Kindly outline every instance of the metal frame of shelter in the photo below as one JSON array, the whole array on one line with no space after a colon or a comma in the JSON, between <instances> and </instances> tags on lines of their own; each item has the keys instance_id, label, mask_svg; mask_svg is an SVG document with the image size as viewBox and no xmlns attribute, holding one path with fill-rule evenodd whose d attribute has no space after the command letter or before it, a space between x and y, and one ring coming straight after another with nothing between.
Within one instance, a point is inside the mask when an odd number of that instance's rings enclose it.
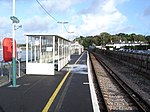
<instances>
[{"instance_id":1,"label":"metal frame of shelter","mask_svg":"<svg viewBox=\"0 0 150 112\"><path fill-rule=\"evenodd\" d=\"M26 38L26 74L47 75L54 75L56 69L59 71L69 62L71 53L70 50L70 41L61 37L56 35L42 34L25 34Z\"/></svg>"}]
</instances>

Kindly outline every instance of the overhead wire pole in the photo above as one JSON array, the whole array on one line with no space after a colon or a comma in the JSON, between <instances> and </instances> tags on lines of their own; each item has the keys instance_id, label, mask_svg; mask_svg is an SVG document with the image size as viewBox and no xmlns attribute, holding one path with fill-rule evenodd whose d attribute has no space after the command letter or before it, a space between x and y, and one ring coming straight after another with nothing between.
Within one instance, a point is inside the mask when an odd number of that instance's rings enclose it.
<instances>
[{"instance_id":1,"label":"overhead wire pole","mask_svg":"<svg viewBox=\"0 0 150 112\"><path fill-rule=\"evenodd\" d=\"M68 31L65 25L63 25L67 33L74 33L74 31Z\"/></svg>"},{"instance_id":2,"label":"overhead wire pole","mask_svg":"<svg viewBox=\"0 0 150 112\"><path fill-rule=\"evenodd\" d=\"M65 25L64 26L64 27L67 33L75 33L72 31L73 32L68 31Z\"/></svg>"},{"instance_id":3,"label":"overhead wire pole","mask_svg":"<svg viewBox=\"0 0 150 112\"><path fill-rule=\"evenodd\" d=\"M63 35L63 30L64 24L68 24L70 22L65 22L59 21L56 23L62 24L62 28L61 31L62 29L62 33Z\"/></svg>"},{"instance_id":4,"label":"overhead wire pole","mask_svg":"<svg viewBox=\"0 0 150 112\"><path fill-rule=\"evenodd\" d=\"M70 34L75 33L72 31L68 31L65 25L64 26L64 27L67 33ZM68 39L69 41L69 38Z\"/></svg>"},{"instance_id":5,"label":"overhead wire pole","mask_svg":"<svg viewBox=\"0 0 150 112\"><path fill-rule=\"evenodd\" d=\"M54 20L58 23L61 24L62 24L62 28L61 31L62 29L62 33L63 35L63 30L64 24L70 23L69 22L61 21L59 21L48 12L42 5L38 0L36 0L37 2L40 6L46 13L47 14ZM68 33L67 29L66 30Z\"/></svg>"}]
</instances>

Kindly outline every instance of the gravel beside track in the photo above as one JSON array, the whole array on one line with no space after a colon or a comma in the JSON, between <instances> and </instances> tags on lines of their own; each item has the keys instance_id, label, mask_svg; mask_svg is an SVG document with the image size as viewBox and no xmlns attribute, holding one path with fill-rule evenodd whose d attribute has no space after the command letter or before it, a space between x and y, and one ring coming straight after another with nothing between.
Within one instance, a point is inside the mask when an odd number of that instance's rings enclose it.
<instances>
[{"instance_id":1,"label":"gravel beside track","mask_svg":"<svg viewBox=\"0 0 150 112\"><path fill-rule=\"evenodd\" d=\"M108 57L104 54L97 54L101 57L101 61L102 59L108 66L114 70L115 70L115 71L122 80L129 85L130 85L131 88L135 91L150 105L150 80L140 73L135 72L135 70L130 67L123 64L117 61L110 58L106 58Z\"/></svg>"},{"instance_id":2,"label":"gravel beside track","mask_svg":"<svg viewBox=\"0 0 150 112\"><path fill-rule=\"evenodd\" d=\"M93 55L91 55L92 60L94 64L94 67L95 71L99 84L100 87L107 106L107 110L110 111L138 111L138 110L134 104L130 99L128 95L112 80L111 79L104 69L103 68L97 61Z\"/></svg>"}]
</instances>

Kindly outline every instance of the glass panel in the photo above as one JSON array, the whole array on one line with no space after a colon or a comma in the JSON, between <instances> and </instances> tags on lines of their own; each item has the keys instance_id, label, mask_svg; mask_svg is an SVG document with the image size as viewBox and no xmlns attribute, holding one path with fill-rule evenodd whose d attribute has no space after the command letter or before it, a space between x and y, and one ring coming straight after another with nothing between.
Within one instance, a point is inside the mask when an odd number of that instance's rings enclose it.
<instances>
[{"instance_id":1,"label":"glass panel","mask_svg":"<svg viewBox=\"0 0 150 112\"><path fill-rule=\"evenodd\" d=\"M47 61L46 62L52 63L53 61L53 37L51 36L49 36L47 40L46 48L46 52L47 56L46 57Z\"/></svg>"},{"instance_id":2,"label":"glass panel","mask_svg":"<svg viewBox=\"0 0 150 112\"><path fill-rule=\"evenodd\" d=\"M35 57L34 52L35 48L34 50L34 44L33 43L35 42L35 38L31 37L28 37L29 41L28 39L28 62L30 62L34 61L34 55Z\"/></svg>"},{"instance_id":3,"label":"glass panel","mask_svg":"<svg viewBox=\"0 0 150 112\"><path fill-rule=\"evenodd\" d=\"M41 36L41 52L40 56L41 54L41 58L40 62L43 63L52 63L52 58L53 44L53 37L51 36Z\"/></svg>"},{"instance_id":4,"label":"glass panel","mask_svg":"<svg viewBox=\"0 0 150 112\"><path fill-rule=\"evenodd\" d=\"M31 37L30 35L28 43L29 46L28 49L28 57L29 61L27 62L38 63L52 63L53 57L52 52L53 54L53 38L52 36L33 36ZM40 42L40 37L41 37L41 41Z\"/></svg>"},{"instance_id":5,"label":"glass panel","mask_svg":"<svg viewBox=\"0 0 150 112\"><path fill-rule=\"evenodd\" d=\"M61 37L59 41L60 41L59 51L60 59L60 61L63 57L63 45Z\"/></svg>"},{"instance_id":6,"label":"glass panel","mask_svg":"<svg viewBox=\"0 0 150 112\"><path fill-rule=\"evenodd\" d=\"M56 37L55 40L55 59L58 60L58 37Z\"/></svg>"}]
</instances>

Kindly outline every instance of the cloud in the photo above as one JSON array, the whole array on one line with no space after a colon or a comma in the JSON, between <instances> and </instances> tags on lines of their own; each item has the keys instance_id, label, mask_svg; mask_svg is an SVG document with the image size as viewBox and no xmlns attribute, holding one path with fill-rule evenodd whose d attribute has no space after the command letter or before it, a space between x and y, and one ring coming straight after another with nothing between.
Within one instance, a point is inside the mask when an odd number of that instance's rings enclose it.
<instances>
[{"instance_id":1,"label":"cloud","mask_svg":"<svg viewBox=\"0 0 150 112\"><path fill-rule=\"evenodd\" d=\"M40 2L42 3L41 4L49 11L57 13L55 12L57 12L61 13L59 12L65 12L63 11L69 10L75 5L84 1L87 1L85 0L73 0L75 1L69 0L64 0L66 1L62 0L44 0Z\"/></svg>"},{"instance_id":2,"label":"cloud","mask_svg":"<svg viewBox=\"0 0 150 112\"><path fill-rule=\"evenodd\" d=\"M108 13L112 13L116 11L116 9L117 11L116 6L121 4L127 1L130 1L128 0L92 0L91 5L89 7L85 8L82 10L81 9L81 13L85 14L88 13L93 13L91 14L95 13L93 14L97 13L102 14Z\"/></svg>"},{"instance_id":3,"label":"cloud","mask_svg":"<svg viewBox=\"0 0 150 112\"><path fill-rule=\"evenodd\" d=\"M5 27L11 24L11 20L9 18L5 17L0 17L0 27Z\"/></svg>"},{"instance_id":4,"label":"cloud","mask_svg":"<svg viewBox=\"0 0 150 112\"><path fill-rule=\"evenodd\" d=\"M53 20L49 20L51 19L47 16L45 17L35 16L26 20L25 21L23 27L24 25L24 29L27 33L28 31L39 32L37 31L42 32L47 32L49 28L50 22Z\"/></svg>"},{"instance_id":5,"label":"cloud","mask_svg":"<svg viewBox=\"0 0 150 112\"><path fill-rule=\"evenodd\" d=\"M117 27L119 27L124 24L127 20L126 16L125 16L118 10L116 6L117 6L118 2L117 0L106 0L104 1L100 0L98 1L94 0L93 4L91 4L91 6L85 11L84 9L84 13L81 14L81 16L82 22L78 28L79 30L77 31L81 33L78 34L89 35L95 35L100 33L101 32L105 31L110 32L114 32ZM121 1L123 2L125 0Z\"/></svg>"},{"instance_id":6,"label":"cloud","mask_svg":"<svg viewBox=\"0 0 150 112\"><path fill-rule=\"evenodd\" d=\"M42 5L44 6L46 10L56 18L59 20L65 21L69 21L69 24L65 25L68 31L71 32L76 32L73 34L68 34L63 28L63 34L62 31L62 25L59 24L55 21L42 10L38 3L32 1L31 4L26 4L26 7L29 7L23 11L28 11L30 12L25 12L21 15L18 16L23 18L20 24L22 24L24 28L17 30L18 34L16 37L18 37L19 39L17 40L21 41L21 39L19 37L23 36L17 36L22 33L20 32L21 30L23 35L24 33L24 32L28 32L47 33L56 33L59 35L65 35L65 37L68 37L72 35L96 35L104 31L108 32L112 32L119 31L116 29L118 29L127 21L127 17L122 14L117 8L118 5L128 0L76 0L74 1L70 0L39 0ZM7 26L5 25L7 24L3 24L2 20L6 21L5 19L0 18L0 22L1 26ZM7 21L8 25L12 25L10 24L11 20ZM10 30L11 32L11 28L10 26ZM19 12L19 10L16 11Z\"/></svg>"},{"instance_id":7,"label":"cloud","mask_svg":"<svg viewBox=\"0 0 150 112\"><path fill-rule=\"evenodd\" d=\"M12 25L11 27L11 23L10 19L9 19L6 17L1 17L0 20L0 32L1 36L10 36Z\"/></svg>"},{"instance_id":8,"label":"cloud","mask_svg":"<svg viewBox=\"0 0 150 112\"><path fill-rule=\"evenodd\" d=\"M118 33L123 32L133 32L135 30L134 26L128 25L130 26L121 26L117 28L115 33L118 32Z\"/></svg>"},{"instance_id":9,"label":"cloud","mask_svg":"<svg viewBox=\"0 0 150 112\"><path fill-rule=\"evenodd\" d=\"M117 27L119 27L128 19L117 9L117 5L126 1L128 0L120 0L118 3L118 0L77 0L73 2L71 1L73 0L66 0L64 3L64 0L58 0L60 1L52 0L42 0L41 3L51 14L51 12L55 12L60 15L62 15L60 13L64 14L65 15L69 15L66 19L69 20L69 24L67 25L68 31L74 32L78 35L94 35L98 34L103 31L114 32L113 30L117 29ZM42 18L38 16L33 17L35 18L31 18L27 20L26 21L24 27L25 25L25 31L48 32L59 32L60 35L61 30L59 26L55 24L51 24L49 23L53 21L49 19L48 20L48 16L43 16ZM85 10L85 6L82 6L81 10L77 11L76 12L77 9L73 6L78 5L83 5L87 2L91 2L91 6L90 4ZM69 34L65 33L66 36L71 34ZM39 5L37 4L36 4L37 6ZM65 19L63 20L66 21Z\"/></svg>"}]
</instances>

